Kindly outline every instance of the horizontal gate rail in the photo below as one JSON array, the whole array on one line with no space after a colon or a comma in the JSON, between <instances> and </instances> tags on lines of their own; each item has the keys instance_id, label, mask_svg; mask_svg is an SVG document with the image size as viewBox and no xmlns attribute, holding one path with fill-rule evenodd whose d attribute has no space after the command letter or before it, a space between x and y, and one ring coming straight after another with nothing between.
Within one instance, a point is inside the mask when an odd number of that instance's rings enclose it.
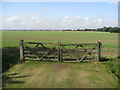
<instances>
[{"instance_id":1,"label":"horizontal gate rail","mask_svg":"<svg viewBox=\"0 0 120 90\"><path fill-rule=\"evenodd\" d=\"M80 44L60 44L60 46L70 46L83 45L98 45L95 43L82 43Z\"/></svg>"},{"instance_id":2,"label":"horizontal gate rail","mask_svg":"<svg viewBox=\"0 0 120 90\"><path fill-rule=\"evenodd\" d=\"M89 61L95 61L99 62L101 58L101 51L102 43L99 41L96 42L98 43L86 43L70 44L62 44L62 43L58 41L58 43L54 43L38 42L27 42L23 40L20 40L20 60L24 61L27 60L38 60L40 61L49 59L48 60L52 59L50 60L53 60L54 59L58 61L70 62L74 59L73 63L74 62L78 62ZM47 45L52 45L51 47L45 46ZM35 45L33 46L28 46L30 45ZM85 47L85 46L89 46L90 47ZM92 59L92 60L88 60L88 59ZM96 60L93 60L94 58Z\"/></svg>"}]
</instances>

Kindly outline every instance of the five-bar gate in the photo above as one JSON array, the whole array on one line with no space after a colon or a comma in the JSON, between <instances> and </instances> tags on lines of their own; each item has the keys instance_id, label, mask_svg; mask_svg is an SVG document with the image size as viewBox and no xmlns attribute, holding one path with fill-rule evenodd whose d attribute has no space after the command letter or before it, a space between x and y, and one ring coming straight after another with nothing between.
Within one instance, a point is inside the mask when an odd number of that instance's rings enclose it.
<instances>
[{"instance_id":1,"label":"five-bar gate","mask_svg":"<svg viewBox=\"0 0 120 90\"><path fill-rule=\"evenodd\" d=\"M57 43L53 43L33 42L25 42L24 40L20 40L20 58L22 61L29 60L37 60L41 61L46 60L56 61L71 62L75 62L92 61L100 61L101 55L101 47L102 45L100 41L99 41L96 43L85 43L69 44L64 44L58 41Z\"/></svg>"}]
</instances>

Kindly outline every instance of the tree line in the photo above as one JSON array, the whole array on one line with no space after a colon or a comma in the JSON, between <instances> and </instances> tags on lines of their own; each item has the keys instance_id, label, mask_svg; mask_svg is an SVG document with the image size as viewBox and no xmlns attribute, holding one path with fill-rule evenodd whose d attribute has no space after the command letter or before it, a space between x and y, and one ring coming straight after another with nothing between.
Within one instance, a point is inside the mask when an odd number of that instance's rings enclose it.
<instances>
[{"instance_id":1,"label":"tree line","mask_svg":"<svg viewBox=\"0 0 120 90\"><path fill-rule=\"evenodd\" d=\"M96 31L105 32L116 33L120 33L120 28L116 27L102 27L104 28L91 29L86 29L88 28L82 29L73 30L69 29L63 30L61 31Z\"/></svg>"},{"instance_id":2,"label":"tree line","mask_svg":"<svg viewBox=\"0 0 120 90\"><path fill-rule=\"evenodd\" d=\"M120 28L118 27L102 27L104 28L91 29L86 29L88 28L82 29L78 29L74 30L70 29L56 30L49 30L51 29L47 30L49 29L45 29L31 30L26 30L28 29L24 30L19 30L22 31L94 31L105 32L116 33L120 33ZM13 30L11 31L19 31L15 29ZM10 31L12 30L8 30L6 31Z\"/></svg>"}]
</instances>

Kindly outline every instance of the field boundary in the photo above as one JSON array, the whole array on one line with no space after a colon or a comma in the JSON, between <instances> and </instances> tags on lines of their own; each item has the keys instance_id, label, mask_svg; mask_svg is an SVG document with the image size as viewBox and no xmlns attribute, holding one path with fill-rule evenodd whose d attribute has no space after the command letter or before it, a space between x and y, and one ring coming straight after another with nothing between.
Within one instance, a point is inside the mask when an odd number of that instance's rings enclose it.
<instances>
[{"instance_id":1,"label":"field boundary","mask_svg":"<svg viewBox=\"0 0 120 90\"><path fill-rule=\"evenodd\" d=\"M96 42L98 43L85 43L69 44L64 44L58 41L57 43L36 42L29 42L22 40L20 40L20 59L21 61L32 60L36 60L34 61L38 60L41 61L45 60L49 60L63 62L76 62L91 61L95 61L99 62L101 58L101 51L102 43L99 41Z\"/></svg>"}]
</instances>

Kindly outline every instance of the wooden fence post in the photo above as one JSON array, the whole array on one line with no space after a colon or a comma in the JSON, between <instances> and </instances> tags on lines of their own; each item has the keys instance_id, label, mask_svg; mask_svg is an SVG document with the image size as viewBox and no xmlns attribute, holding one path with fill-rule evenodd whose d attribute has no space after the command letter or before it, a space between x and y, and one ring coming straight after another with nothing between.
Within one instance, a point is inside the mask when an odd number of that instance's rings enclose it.
<instances>
[{"instance_id":1,"label":"wooden fence post","mask_svg":"<svg viewBox=\"0 0 120 90\"><path fill-rule=\"evenodd\" d=\"M101 58L101 46L102 44L99 40L97 43L97 61L99 62Z\"/></svg>"},{"instance_id":2,"label":"wooden fence post","mask_svg":"<svg viewBox=\"0 0 120 90\"><path fill-rule=\"evenodd\" d=\"M60 56L59 52L60 54L59 49L59 40L58 43L58 47L57 51L58 57L58 61L60 61Z\"/></svg>"},{"instance_id":3,"label":"wooden fence post","mask_svg":"<svg viewBox=\"0 0 120 90\"><path fill-rule=\"evenodd\" d=\"M24 55L24 40L20 40L20 60L23 61L25 60Z\"/></svg>"},{"instance_id":4,"label":"wooden fence post","mask_svg":"<svg viewBox=\"0 0 120 90\"><path fill-rule=\"evenodd\" d=\"M60 44L59 43L60 49L60 61L64 61L62 59L62 49Z\"/></svg>"},{"instance_id":5,"label":"wooden fence post","mask_svg":"<svg viewBox=\"0 0 120 90\"><path fill-rule=\"evenodd\" d=\"M59 41L58 42L58 61L61 61L61 47Z\"/></svg>"}]
</instances>

